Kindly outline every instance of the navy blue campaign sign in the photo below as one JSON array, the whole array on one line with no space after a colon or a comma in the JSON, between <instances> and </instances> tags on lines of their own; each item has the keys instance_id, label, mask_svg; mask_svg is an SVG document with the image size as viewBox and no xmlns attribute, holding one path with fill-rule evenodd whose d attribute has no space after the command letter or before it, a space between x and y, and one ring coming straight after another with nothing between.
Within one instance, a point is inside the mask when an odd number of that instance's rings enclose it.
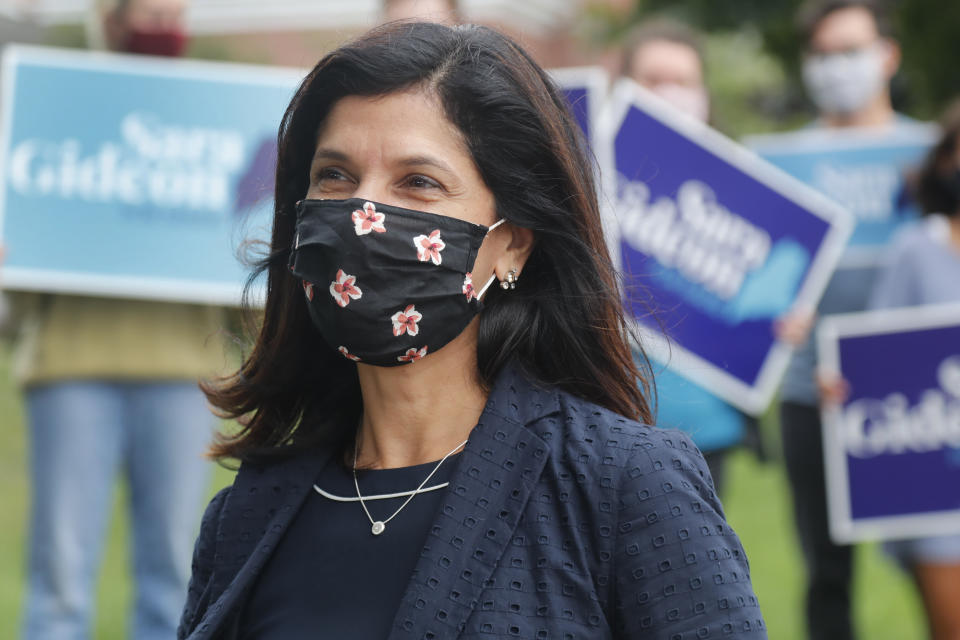
<instances>
[{"instance_id":1,"label":"navy blue campaign sign","mask_svg":"<svg viewBox=\"0 0 960 640\"><path fill-rule=\"evenodd\" d=\"M2 212L2 241L8 249L3 269L3 286L14 289L232 304L237 302L248 270L236 257L243 241L249 237L268 238L278 124L303 72L293 70L40 48L11 47L3 55Z\"/></svg>"},{"instance_id":2,"label":"navy blue campaign sign","mask_svg":"<svg viewBox=\"0 0 960 640\"><path fill-rule=\"evenodd\" d=\"M605 70L599 67L572 67L549 70L550 74L562 91L570 104L574 117L584 133L591 145L596 134L597 121L609 86L609 78Z\"/></svg>"},{"instance_id":3,"label":"navy blue campaign sign","mask_svg":"<svg viewBox=\"0 0 960 640\"><path fill-rule=\"evenodd\" d=\"M843 405L824 409L823 422L831 537L840 543L879 538L893 538L960 533L960 304L825 316L818 329L819 357L824 373L841 375L850 385L850 395Z\"/></svg>"},{"instance_id":4,"label":"navy blue campaign sign","mask_svg":"<svg viewBox=\"0 0 960 640\"><path fill-rule=\"evenodd\" d=\"M743 142L766 160L823 193L854 214L856 225L842 264L853 267L876 264L880 256L879 249L886 245L901 225L917 217L918 211L908 194L905 185L905 176L920 163L939 136L937 126L905 120L892 125L881 134L874 129L836 129L810 128L788 133L748 137Z\"/></svg>"},{"instance_id":5,"label":"navy blue campaign sign","mask_svg":"<svg viewBox=\"0 0 960 640\"><path fill-rule=\"evenodd\" d=\"M613 92L600 139L610 143L604 151L615 170L604 175L608 240L624 274L628 307L640 325L655 358L747 412L757 414L768 406L790 357L790 348L774 339L772 321L794 306L814 307L839 258L852 225L850 215L829 200L760 160L752 153L701 123L675 110L629 81L621 81ZM664 327L672 344L655 339ZM638 287L648 295L635 294Z\"/></svg>"}]
</instances>

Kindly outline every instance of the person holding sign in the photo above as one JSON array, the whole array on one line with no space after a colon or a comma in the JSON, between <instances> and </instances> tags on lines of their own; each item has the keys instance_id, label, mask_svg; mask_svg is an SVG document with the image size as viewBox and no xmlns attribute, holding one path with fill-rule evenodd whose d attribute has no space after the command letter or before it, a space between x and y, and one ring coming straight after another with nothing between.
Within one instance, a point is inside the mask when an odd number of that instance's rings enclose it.
<instances>
[{"instance_id":1,"label":"person holding sign","mask_svg":"<svg viewBox=\"0 0 960 640\"><path fill-rule=\"evenodd\" d=\"M615 271L604 240L593 172L585 142L561 91L517 44L488 27L392 22L330 53L305 77L281 123L271 254L262 264L269 282L263 323L253 351L236 374L205 387L211 403L226 415L244 418L242 432L220 438L212 455L242 461L233 485L216 495L204 516L179 638L297 638L323 634L337 638L573 637L662 639L703 636L767 637L743 550L709 486L709 472L695 446L680 432L651 428L647 377L634 365Z\"/></svg>"},{"instance_id":2,"label":"person holding sign","mask_svg":"<svg viewBox=\"0 0 960 640\"><path fill-rule=\"evenodd\" d=\"M624 51L622 73L661 98L680 112L704 122L710 119L710 100L704 77L704 57L698 35L686 25L666 20L653 20L639 25L629 34ZM743 441L746 431L747 415L666 365L657 364L657 424L686 430L704 454L718 494L722 495L728 451Z\"/></svg>"},{"instance_id":3,"label":"person holding sign","mask_svg":"<svg viewBox=\"0 0 960 640\"><path fill-rule=\"evenodd\" d=\"M16 346L17 372L25 390L30 454L31 510L23 637L28 640L89 637L96 582L117 473L122 471L128 481L131 519L132 571L136 587L130 635L139 640L173 638L187 588L191 544L209 483L210 463L203 457L215 426L196 381L222 370L226 357L216 335L222 325L221 310L208 306L55 294L18 293L21 338ZM182 51L184 42L184 3L179 0L125 0L109 11L106 23L110 42L118 51L173 55ZM76 251L96 251L96 247L79 245Z\"/></svg>"},{"instance_id":4,"label":"person holding sign","mask_svg":"<svg viewBox=\"0 0 960 640\"><path fill-rule=\"evenodd\" d=\"M926 160L916 180L917 197L926 216L921 222L902 231L894 242L873 290L868 307L874 310L960 302L960 102L955 102L942 120L943 135ZM960 637L960 549L960 535L940 536L887 541L883 547L911 573L923 601L932 640L955 640ZM849 390L846 382L835 377L822 376L821 384L825 403L843 403ZM909 370L910 361L899 364Z\"/></svg>"},{"instance_id":5,"label":"person holding sign","mask_svg":"<svg viewBox=\"0 0 960 640\"><path fill-rule=\"evenodd\" d=\"M800 15L807 46L803 69L804 82L820 116L813 126L843 132L860 132L862 136L878 138L895 135L910 120L896 113L891 106L889 83L898 66L900 51L892 37L886 15L873 0L819 0L803 5ZM816 359L813 340L808 340L793 356L782 387L780 414L784 452L794 507L795 521L807 569L806 614L809 637L814 640L846 640L854 637L850 601L853 553L851 546L834 544L829 537L819 401L815 380ZM875 264L840 264L821 300L818 313L832 313L863 310L876 276ZM779 335L789 342L803 343L811 320L809 312L797 312L778 323Z\"/></svg>"}]
</instances>

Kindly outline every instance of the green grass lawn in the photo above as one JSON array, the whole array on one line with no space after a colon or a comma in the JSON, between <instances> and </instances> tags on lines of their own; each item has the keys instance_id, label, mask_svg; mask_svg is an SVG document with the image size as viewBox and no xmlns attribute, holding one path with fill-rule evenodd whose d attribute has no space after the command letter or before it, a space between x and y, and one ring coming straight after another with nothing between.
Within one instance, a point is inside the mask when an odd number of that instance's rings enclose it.
<instances>
[{"instance_id":1,"label":"green grass lawn","mask_svg":"<svg viewBox=\"0 0 960 640\"><path fill-rule=\"evenodd\" d=\"M803 638L803 605L802 562L792 526L792 517L784 468L779 462L762 465L750 454L739 451L731 462L728 495L725 501L726 516L740 536L750 561L752 578L772 640L799 640ZM854 593L855 617L860 639L869 640L924 640L926 633L919 600L908 578L883 555L878 545L870 544L857 547Z\"/></svg>"},{"instance_id":2,"label":"green grass lawn","mask_svg":"<svg viewBox=\"0 0 960 640\"><path fill-rule=\"evenodd\" d=\"M737 453L731 462L728 493L725 503L728 519L741 536L751 563L753 580L768 626L771 640L802 640L802 568L792 530L788 497L782 465L774 464L759 465L748 453ZM24 559L28 498L24 421L20 399L10 380L6 351L0 351L0 500L8 522L0 531L0 638L16 638L23 596ZM855 601L857 623L864 640L922 640L925 636L918 600L908 580L882 556L876 544L858 548ZM131 586L127 568L127 527L122 507L126 498L122 485L115 498L114 516L105 550L105 562L98 586L98 607L95 638L109 640L125 638L125 613L131 599ZM232 474L217 467L210 493L230 482Z\"/></svg>"}]
</instances>

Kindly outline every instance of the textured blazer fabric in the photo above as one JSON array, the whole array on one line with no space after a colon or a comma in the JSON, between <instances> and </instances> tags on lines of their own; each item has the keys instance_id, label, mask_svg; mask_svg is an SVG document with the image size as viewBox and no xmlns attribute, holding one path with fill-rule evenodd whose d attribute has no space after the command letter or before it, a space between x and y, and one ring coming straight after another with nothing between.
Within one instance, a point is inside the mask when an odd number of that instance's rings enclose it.
<instances>
[{"instance_id":1,"label":"textured blazer fabric","mask_svg":"<svg viewBox=\"0 0 960 640\"><path fill-rule=\"evenodd\" d=\"M735 532L726 524L702 455L683 433L644 426L556 389L540 387L514 366L500 374L485 409L458 462L395 617L389 640L526 638L559 640L621 638L683 640L767 638L766 630L750 578L747 559ZM246 596L299 507L310 493L313 479L331 453L300 454L271 465L243 464L232 487L219 492L207 508L195 550L192 578L178 636L195 640L232 637Z\"/></svg>"}]
</instances>

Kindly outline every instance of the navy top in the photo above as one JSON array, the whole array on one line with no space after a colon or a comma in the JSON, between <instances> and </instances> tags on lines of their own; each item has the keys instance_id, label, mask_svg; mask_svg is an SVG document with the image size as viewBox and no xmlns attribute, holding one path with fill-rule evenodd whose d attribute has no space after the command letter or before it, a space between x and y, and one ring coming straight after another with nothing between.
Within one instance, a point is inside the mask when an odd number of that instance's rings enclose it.
<instances>
[{"instance_id":1,"label":"navy top","mask_svg":"<svg viewBox=\"0 0 960 640\"><path fill-rule=\"evenodd\" d=\"M320 636L348 640L386 637L443 495L443 489L419 493L387 524L383 534L373 535L370 522L358 501L351 471L331 458L318 475L314 486L331 495L352 500L343 502L326 497L315 490L309 495L253 587L239 626L241 640L312 640ZM410 467L358 472L358 483L373 520L386 521L408 497L375 499L377 495L414 491L437 465L438 461ZM425 489L448 483L459 454L447 459L425 485Z\"/></svg>"}]
</instances>

